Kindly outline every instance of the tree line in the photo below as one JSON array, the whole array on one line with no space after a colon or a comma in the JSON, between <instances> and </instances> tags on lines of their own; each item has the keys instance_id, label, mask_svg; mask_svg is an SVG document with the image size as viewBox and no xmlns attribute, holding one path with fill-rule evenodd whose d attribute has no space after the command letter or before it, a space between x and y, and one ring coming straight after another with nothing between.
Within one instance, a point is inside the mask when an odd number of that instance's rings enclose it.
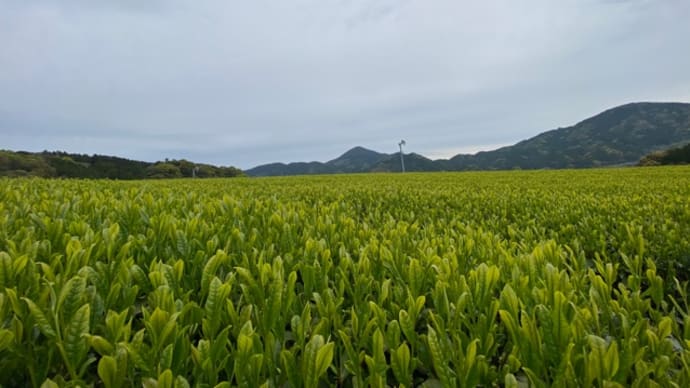
<instances>
[{"instance_id":1,"label":"tree line","mask_svg":"<svg viewBox=\"0 0 690 388\"><path fill-rule=\"evenodd\" d=\"M142 179L162 179L196 177L200 178L244 176L243 170L230 166L216 166L208 164L195 163L184 159L159 161L154 163L133 160L112 156L98 155L74 154L57 151L52 152L46 151L38 153L19 151L0 150L0 176L16 177L27 176L58 178L117 179L121 180Z\"/></svg>"},{"instance_id":2,"label":"tree line","mask_svg":"<svg viewBox=\"0 0 690 388\"><path fill-rule=\"evenodd\" d=\"M654 152L645 156L640 160L639 165L644 166L667 165L690 164L690 143L682 147L674 148L666 150Z\"/></svg>"}]
</instances>

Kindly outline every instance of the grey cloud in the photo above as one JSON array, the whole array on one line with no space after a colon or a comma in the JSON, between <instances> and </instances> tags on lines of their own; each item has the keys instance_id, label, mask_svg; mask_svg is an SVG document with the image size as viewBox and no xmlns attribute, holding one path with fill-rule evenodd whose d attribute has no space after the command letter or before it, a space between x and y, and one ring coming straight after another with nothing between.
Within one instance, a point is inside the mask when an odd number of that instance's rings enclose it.
<instances>
[{"instance_id":1,"label":"grey cloud","mask_svg":"<svg viewBox=\"0 0 690 388\"><path fill-rule=\"evenodd\" d=\"M409 150L437 155L441 150L513 142L551 128L568 125L608 107L636 100L690 100L690 53L683 48L690 33L688 2L572 0L515 2L506 0L485 2L365 0L227 1L93 1L79 0L0 1L0 136L0 147L108 153L149 160L164 157L185 157L196 160L247 167L274 161L327 160L357 144L392 152L401 135L408 140Z\"/></svg>"}]
</instances>

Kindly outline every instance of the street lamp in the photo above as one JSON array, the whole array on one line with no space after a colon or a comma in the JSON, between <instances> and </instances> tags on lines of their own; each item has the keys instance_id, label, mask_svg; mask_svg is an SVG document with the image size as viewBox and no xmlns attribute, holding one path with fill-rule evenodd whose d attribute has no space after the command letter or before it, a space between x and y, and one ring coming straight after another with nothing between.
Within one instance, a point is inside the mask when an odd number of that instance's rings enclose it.
<instances>
[{"instance_id":1,"label":"street lamp","mask_svg":"<svg viewBox=\"0 0 690 388\"><path fill-rule=\"evenodd\" d=\"M405 170L404 159L403 155L403 151L402 147L407 144L406 143L405 140L401 140L399 143L400 151L401 169L401 170L404 174Z\"/></svg>"}]
</instances>

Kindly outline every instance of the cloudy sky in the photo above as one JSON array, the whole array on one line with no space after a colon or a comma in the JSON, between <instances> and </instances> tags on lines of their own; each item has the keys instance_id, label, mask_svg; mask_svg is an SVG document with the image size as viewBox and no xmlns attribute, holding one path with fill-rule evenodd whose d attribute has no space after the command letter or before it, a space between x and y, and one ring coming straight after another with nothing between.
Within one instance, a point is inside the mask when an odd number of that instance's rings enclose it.
<instances>
[{"instance_id":1,"label":"cloudy sky","mask_svg":"<svg viewBox=\"0 0 690 388\"><path fill-rule=\"evenodd\" d=\"M172 157L247 168L267 162L329 160L357 144L383 152L394 152L401 137L408 142L407 150L437 158L507 145L550 129L571 125L610 107L634 101L690 101L690 0L505 0L499 1L411 0L0 0L0 149L40 151L44 149L115 155L149 161Z\"/></svg>"}]
</instances>

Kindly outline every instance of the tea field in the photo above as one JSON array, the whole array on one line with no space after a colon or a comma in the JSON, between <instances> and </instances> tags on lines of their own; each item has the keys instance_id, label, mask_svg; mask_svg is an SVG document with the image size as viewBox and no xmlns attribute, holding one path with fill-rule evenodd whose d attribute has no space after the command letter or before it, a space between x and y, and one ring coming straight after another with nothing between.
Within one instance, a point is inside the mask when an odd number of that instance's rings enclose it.
<instances>
[{"instance_id":1,"label":"tea field","mask_svg":"<svg viewBox=\"0 0 690 388\"><path fill-rule=\"evenodd\" d=\"M568 386L621 387L690 387L690 310L687 285L690 278L690 167L554 171L351 175L219 180L119 181L0 179L0 382L1 386L193 387L379 387Z\"/></svg>"}]
</instances>

